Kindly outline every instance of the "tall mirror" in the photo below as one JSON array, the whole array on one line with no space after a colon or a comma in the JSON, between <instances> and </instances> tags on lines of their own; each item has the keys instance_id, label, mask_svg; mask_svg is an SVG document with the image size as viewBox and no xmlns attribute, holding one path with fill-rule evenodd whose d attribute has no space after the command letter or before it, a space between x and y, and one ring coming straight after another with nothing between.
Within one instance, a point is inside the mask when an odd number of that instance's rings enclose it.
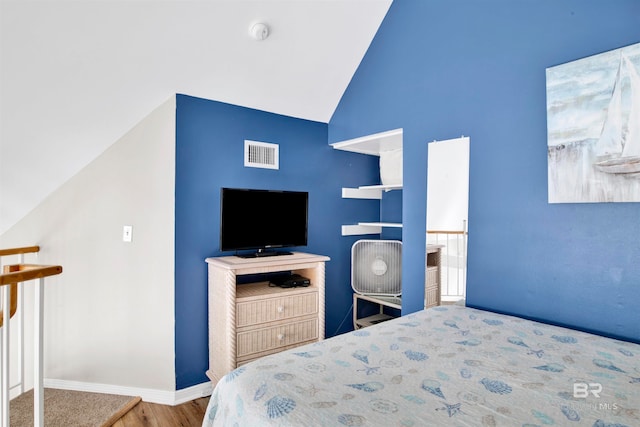
<instances>
[{"instance_id":1,"label":"tall mirror","mask_svg":"<svg viewBox=\"0 0 640 427\"><path fill-rule=\"evenodd\" d=\"M469 181L469 136L454 139L429 142L428 147L427 186L427 235L426 288L429 288L429 245L440 245L440 257L439 304L449 304L465 299L466 291L466 278L467 256ZM424 295L428 304L428 296Z\"/></svg>"}]
</instances>

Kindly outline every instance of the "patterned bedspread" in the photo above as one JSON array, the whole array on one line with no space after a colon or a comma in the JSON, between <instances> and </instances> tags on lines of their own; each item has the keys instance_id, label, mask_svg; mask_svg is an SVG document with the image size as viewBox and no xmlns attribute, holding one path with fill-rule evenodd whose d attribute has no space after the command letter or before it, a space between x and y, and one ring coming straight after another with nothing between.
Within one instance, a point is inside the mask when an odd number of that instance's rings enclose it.
<instances>
[{"instance_id":1,"label":"patterned bedspread","mask_svg":"<svg viewBox=\"0 0 640 427\"><path fill-rule=\"evenodd\" d=\"M603 427L640 426L640 345L605 338L576 331L460 306L447 306L433 308L319 342L266 357L240 367L221 379L214 390L203 422L203 426L437 426L519 426L580 425Z\"/></svg>"}]
</instances>

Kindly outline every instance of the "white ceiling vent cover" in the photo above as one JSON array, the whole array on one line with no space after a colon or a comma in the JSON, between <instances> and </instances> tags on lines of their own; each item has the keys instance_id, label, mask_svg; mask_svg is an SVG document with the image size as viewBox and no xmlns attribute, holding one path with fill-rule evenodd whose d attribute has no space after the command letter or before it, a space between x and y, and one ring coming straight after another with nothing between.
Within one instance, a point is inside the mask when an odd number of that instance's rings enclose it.
<instances>
[{"instance_id":1,"label":"white ceiling vent cover","mask_svg":"<svg viewBox=\"0 0 640 427\"><path fill-rule=\"evenodd\" d=\"M244 159L244 166L247 167L263 168L268 169L279 169L279 145L277 144L245 140Z\"/></svg>"}]
</instances>

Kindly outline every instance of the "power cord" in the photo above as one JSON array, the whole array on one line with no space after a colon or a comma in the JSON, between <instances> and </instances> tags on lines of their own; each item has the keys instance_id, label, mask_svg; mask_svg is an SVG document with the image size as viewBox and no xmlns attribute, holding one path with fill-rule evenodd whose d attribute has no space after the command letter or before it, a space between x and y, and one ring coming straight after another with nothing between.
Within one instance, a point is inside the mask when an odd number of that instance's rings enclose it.
<instances>
[{"instance_id":1,"label":"power cord","mask_svg":"<svg viewBox=\"0 0 640 427\"><path fill-rule=\"evenodd\" d=\"M346 320L349 316L353 309L353 303L342 320L340 324L334 333L333 336L335 336L341 328Z\"/></svg>"}]
</instances>

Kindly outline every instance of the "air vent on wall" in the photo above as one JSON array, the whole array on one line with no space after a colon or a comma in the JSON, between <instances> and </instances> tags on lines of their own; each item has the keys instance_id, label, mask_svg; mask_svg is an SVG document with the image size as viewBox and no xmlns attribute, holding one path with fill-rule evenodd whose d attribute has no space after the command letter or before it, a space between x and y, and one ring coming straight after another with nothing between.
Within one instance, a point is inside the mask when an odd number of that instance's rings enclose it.
<instances>
[{"instance_id":1,"label":"air vent on wall","mask_svg":"<svg viewBox=\"0 0 640 427\"><path fill-rule=\"evenodd\" d=\"M278 144L269 143L245 140L244 161L244 167L251 167L271 169L279 169L279 148Z\"/></svg>"}]
</instances>

